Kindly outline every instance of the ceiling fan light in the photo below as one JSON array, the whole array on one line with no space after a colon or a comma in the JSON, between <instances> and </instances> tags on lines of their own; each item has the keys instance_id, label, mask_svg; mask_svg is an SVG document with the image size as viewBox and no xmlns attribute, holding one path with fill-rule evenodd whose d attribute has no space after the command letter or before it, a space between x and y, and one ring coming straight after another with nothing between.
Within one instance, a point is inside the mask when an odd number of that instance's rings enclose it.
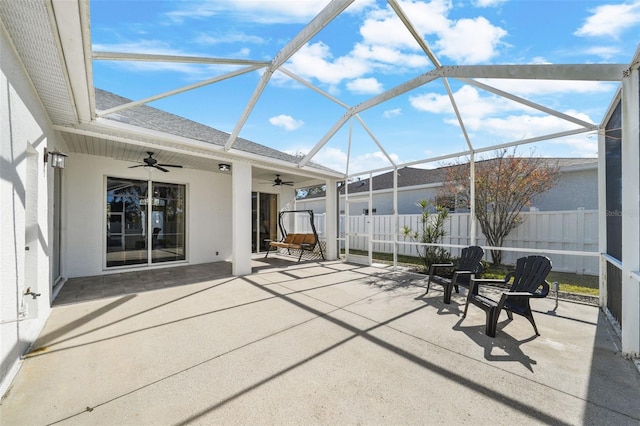
<instances>
[{"instance_id":1,"label":"ceiling fan light","mask_svg":"<svg viewBox=\"0 0 640 426\"><path fill-rule=\"evenodd\" d=\"M229 172L231 169L231 165L226 163L219 163L218 168L219 166L219 171L224 172Z\"/></svg>"}]
</instances>

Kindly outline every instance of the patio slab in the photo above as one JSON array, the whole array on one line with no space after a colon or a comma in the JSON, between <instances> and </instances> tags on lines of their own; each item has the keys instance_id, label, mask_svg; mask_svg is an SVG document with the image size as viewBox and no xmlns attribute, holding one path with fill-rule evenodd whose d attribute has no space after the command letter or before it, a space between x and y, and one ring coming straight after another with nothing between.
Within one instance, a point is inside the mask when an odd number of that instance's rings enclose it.
<instances>
[{"instance_id":1,"label":"patio slab","mask_svg":"<svg viewBox=\"0 0 640 426\"><path fill-rule=\"evenodd\" d=\"M254 274L237 278L214 271L219 265L209 265L210 273L201 265L172 273L173 283L148 290L149 280L139 281L145 291L134 292L136 276L124 274L112 282L122 286L123 294L84 301L70 295L54 308L48 321L0 407L0 425L172 424L510 424L639 424L640 376L632 361L620 356L618 337L597 307L548 299L534 301L535 316L541 336L536 337L527 320L517 316L510 322L503 313L495 339L484 335L484 312L471 306L466 320L461 318L464 296L454 294L451 306L442 304L442 290L436 286L423 298L422 278L407 272L335 262L290 263L276 259L254 260Z\"/></svg>"}]
</instances>

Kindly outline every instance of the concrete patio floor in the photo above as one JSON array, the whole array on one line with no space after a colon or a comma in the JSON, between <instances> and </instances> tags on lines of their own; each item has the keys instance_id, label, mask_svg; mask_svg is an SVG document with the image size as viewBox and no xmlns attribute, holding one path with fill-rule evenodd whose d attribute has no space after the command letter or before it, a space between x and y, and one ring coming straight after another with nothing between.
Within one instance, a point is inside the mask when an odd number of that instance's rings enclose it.
<instances>
[{"instance_id":1,"label":"concrete patio floor","mask_svg":"<svg viewBox=\"0 0 640 426\"><path fill-rule=\"evenodd\" d=\"M466 319L462 320L463 297L455 294L451 305L443 305L441 287L435 286L424 298L421 277L413 274L333 261L295 264L278 258L254 261L254 274L240 278L230 277L224 263L157 270L155 281L134 274L94 281L95 297L89 297L90 282L63 288L46 325L0 407L0 425L63 425L310 424L547 424L639 425L640 417L640 375L633 362L620 356L618 337L597 307L561 301L556 309L554 299L532 301L541 336L536 337L530 324L520 316L509 322L503 312L495 339L484 335L484 312L472 306Z\"/></svg>"}]
</instances>

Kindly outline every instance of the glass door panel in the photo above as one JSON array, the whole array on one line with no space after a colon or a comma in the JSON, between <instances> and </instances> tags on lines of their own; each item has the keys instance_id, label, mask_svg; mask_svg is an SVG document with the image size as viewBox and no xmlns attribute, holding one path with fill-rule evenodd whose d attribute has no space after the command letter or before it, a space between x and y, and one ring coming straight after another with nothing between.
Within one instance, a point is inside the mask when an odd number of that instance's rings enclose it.
<instances>
[{"instance_id":1,"label":"glass door panel","mask_svg":"<svg viewBox=\"0 0 640 426\"><path fill-rule=\"evenodd\" d=\"M153 183L151 222L151 242L150 242L152 262L155 263L172 261L185 260L185 185L161 183Z\"/></svg>"},{"instance_id":2,"label":"glass door panel","mask_svg":"<svg viewBox=\"0 0 640 426\"><path fill-rule=\"evenodd\" d=\"M277 222L278 218L277 211L277 194L270 194L260 193L260 221L259 225L260 233L259 237L260 245L260 251L267 251L269 247L269 240L277 241Z\"/></svg>"},{"instance_id":3,"label":"glass door panel","mask_svg":"<svg viewBox=\"0 0 640 426\"><path fill-rule=\"evenodd\" d=\"M107 233L106 244L106 263L107 267L139 264L148 262L146 242L147 194L147 182L112 178L107 178L106 211L107 215L106 220Z\"/></svg>"},{"instance_id":4,"label":"glass door panel","mask_svg":"<svg viewBox=\"0 0 640 426\"><path fill-rule=\"evenodd\" d=\"M277 203L277 195L257 192L252 192L252 253L267 251L269 240L277 241L277 222L278 218Z\"/></svg>"}]
</instances>

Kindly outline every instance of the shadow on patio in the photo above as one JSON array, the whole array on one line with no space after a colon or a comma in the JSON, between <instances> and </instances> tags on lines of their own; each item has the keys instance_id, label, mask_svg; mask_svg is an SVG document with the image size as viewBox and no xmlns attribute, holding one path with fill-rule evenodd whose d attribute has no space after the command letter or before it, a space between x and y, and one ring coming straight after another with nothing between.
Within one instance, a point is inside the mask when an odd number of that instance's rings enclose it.
<instances>
[{"instance_id":1,"label":"shadow on patio","mask_svg":"<svg viewBox=\"0 0 640 426\"><path fill-rule=\"evenodd\" d=\"M215 424L346 424L431 424L460 423L637 424L640 420L640 377L632 362L618 355L617 337L596 307L561 301L556 310L552 299L533 302L540 335L536 338L529 323L522 318L500 322L496 339L484 336L484 312L472 308L462 322L459 294L449 306L442 304L442 292L434 288L422 299L421 276L384 269L334 262L291 263L277 258L268 263L255 259L254 274L239 278L227 275L200 276L202 266L184 267L187 282L158 289L56 306L1 407L1 424ZM172 278L178 276L176 268L165 270Z\"/></svg>"}]
</instances>

